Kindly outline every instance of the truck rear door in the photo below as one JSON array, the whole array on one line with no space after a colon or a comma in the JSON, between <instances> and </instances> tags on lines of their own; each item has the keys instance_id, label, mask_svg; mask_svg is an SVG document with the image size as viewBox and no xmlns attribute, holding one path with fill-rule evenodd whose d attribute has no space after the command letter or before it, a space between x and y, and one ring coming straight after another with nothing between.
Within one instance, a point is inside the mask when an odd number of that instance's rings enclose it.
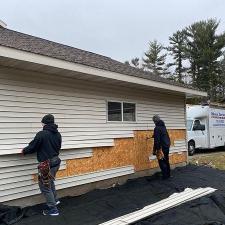
<instances>
[{"instance_id":1,"label":"truck rear door","mask_svg":"<svg viewBox=\"0 0 225 225\"><path fill-rule=\"evenodd\" d=\"M224 146L225 144L225 110L223 109L214 108L210 108L209 115L209 125L210 143L210 148L218 147L220 146Z\"/></svg>"}]
</instances>

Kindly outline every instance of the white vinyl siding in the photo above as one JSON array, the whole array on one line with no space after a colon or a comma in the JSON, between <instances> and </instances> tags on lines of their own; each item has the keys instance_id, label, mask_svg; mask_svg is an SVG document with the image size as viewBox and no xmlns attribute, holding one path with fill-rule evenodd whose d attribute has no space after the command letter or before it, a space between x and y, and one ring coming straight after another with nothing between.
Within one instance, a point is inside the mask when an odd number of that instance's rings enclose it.
<instances>
[{"instance_id":1,"label":"white vinyl siding","mask_svg":"<svg viewBox=\"0 0 225 225\"><path fill-rule=\"evenodd\" d=\"M134 167L132 166L123 166L125 167L121 167L104 170L85 174L68 177L59 179L56 180L56 186L57 190L66 188L85 184L89 183L108 179L112 178L126 175L134 173ZM16 177L16 179L13 178L8 184L4 183L5 184L0 185L0 200L1 202L8 201L19 198L33 195L41 193L40 192L37 184L35 184L32 180L32 176L30 175L31 176L27 176L27 180L23 179L25 180L17 179L21 177Z\"/></svg>"},{"instance_id":2,"label":"white vinyl siding","mask_svg":"<svg viewBox=\"0 0 225 225\"><path fill-rule=\"evenodd\" d=\"M48 113L52 113L55 117L56 122L62 135L63 142L61 154L62 162L61 169L65 169L67 159L92 157L92 147L113 146L115 138L125 138L134 136L134 130L147 130L155 128L151 118L155 114L159 114L166 123L167 127L173 129L185 129L184 106L184 96L178 96L171 94L165 94L149 91L139 90L131 88L86 81L81 81L70 78L65 78L57 76L4 68L0 66L0 202L6 201L32 195L39 193L37 185L32 179L37 163L34 155L25 157L14 153L19 153L33 138L36 133L41 129L41 118ZM129 167L119 168L66 178L63 178L58 181L58 188L64 188L114 177L129 174L134 172L132 166ZM110 99L121 102L134 102L136 105L136 121L125 121L122 123L107 123L107 111L106 102Z\"/></svg>"},{"instance_id":3,"label":"white vinyl siding","mask_svg":"<svg viewBox=\"0 0 225 225\"><path fill-rule=\"evenodd\" d=\"M152 115L159 114L165 122L168 128L185 128L184 109L184 96L179 96L142 91L126 88L122 88L96 84L65 78L59 78L55 79L53 75L46 75L13 70L6 70L0 69L0 154L14 153L25 147L28 142L31 141L36 132L41 129L41 119L46 113L50 113L54 114L58 125L63 138L63 149L104 146L113 146L113 138L133 137L133 130L140 130L153 129ZM124 102L135 102L136 106L137 122L111 123L107 123L107 108L105 103L109 98Z\"/></svg>"}]
</instances>

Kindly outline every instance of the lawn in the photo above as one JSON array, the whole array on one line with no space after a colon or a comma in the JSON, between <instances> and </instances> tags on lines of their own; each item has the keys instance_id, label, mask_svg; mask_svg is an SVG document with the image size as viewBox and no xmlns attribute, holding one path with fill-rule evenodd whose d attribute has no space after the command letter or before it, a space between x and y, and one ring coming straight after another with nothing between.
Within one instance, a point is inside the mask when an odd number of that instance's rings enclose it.
<instances>
[{"instance_id":1,"label":"lawn","mask_svg":"<svg viewBox=\"0 0 225 225\"><path fill-rule=\"evenodd\" d=\"M189 157L189 162L190 164L199 165L203 165L222 170L225 170L225 152L223 151L215 152L213 152L201 154L196 154L193 156Z\"/></svg>"}]
</instances>

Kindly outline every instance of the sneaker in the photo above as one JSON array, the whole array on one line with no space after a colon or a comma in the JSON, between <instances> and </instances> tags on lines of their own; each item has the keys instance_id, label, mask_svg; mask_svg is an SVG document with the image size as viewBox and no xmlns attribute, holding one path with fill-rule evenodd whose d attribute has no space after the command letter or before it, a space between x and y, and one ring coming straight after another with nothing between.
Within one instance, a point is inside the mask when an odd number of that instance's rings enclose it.
<instances>
[{"instance_id":1,"label":"sneaker","mask_svg":"<svg viewBox=\"0 0 225 225\"><path fill-rule=\"evenodd\" d=\"M56 209L45 209L47 210L43 210L43 215L44 215L47 216L45 215L54 216L58 216L59 215L59 211Z\"/></svg>"},{"instance_id":2,"label":"sneaker","mask_svg":"<svg viewBox=\"0 0 225 225\"><path fill-rule=\"evenodd\" d=\"M56 203L56 205L59 205L61 203L60 200L57 200Z\"/></svg>"}]
</instances>

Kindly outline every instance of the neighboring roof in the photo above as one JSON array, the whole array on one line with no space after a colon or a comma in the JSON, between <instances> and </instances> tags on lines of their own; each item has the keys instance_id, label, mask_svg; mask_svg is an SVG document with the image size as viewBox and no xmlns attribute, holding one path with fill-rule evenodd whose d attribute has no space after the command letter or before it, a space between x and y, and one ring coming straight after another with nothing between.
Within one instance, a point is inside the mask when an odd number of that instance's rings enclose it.
<instances>
[{"instance_id":1,"label":"neighboring roof","mask_svg":"<svg viewBox=\"0 0 225 225\"><path fill-rule=\"evenodd\" d=\"M108 57L97 54L79 49L47 40L29 35L18 32L4 28L0 28L0 45L3 46L8 47L41 55L48 56L54 58L59 59L92 67L104 70L123 74L147 79L150 80L182 87L194 89L192 87L175 82L161 77L152 73L141 70L112 59Z\"/></svg>"}]
</instances>

